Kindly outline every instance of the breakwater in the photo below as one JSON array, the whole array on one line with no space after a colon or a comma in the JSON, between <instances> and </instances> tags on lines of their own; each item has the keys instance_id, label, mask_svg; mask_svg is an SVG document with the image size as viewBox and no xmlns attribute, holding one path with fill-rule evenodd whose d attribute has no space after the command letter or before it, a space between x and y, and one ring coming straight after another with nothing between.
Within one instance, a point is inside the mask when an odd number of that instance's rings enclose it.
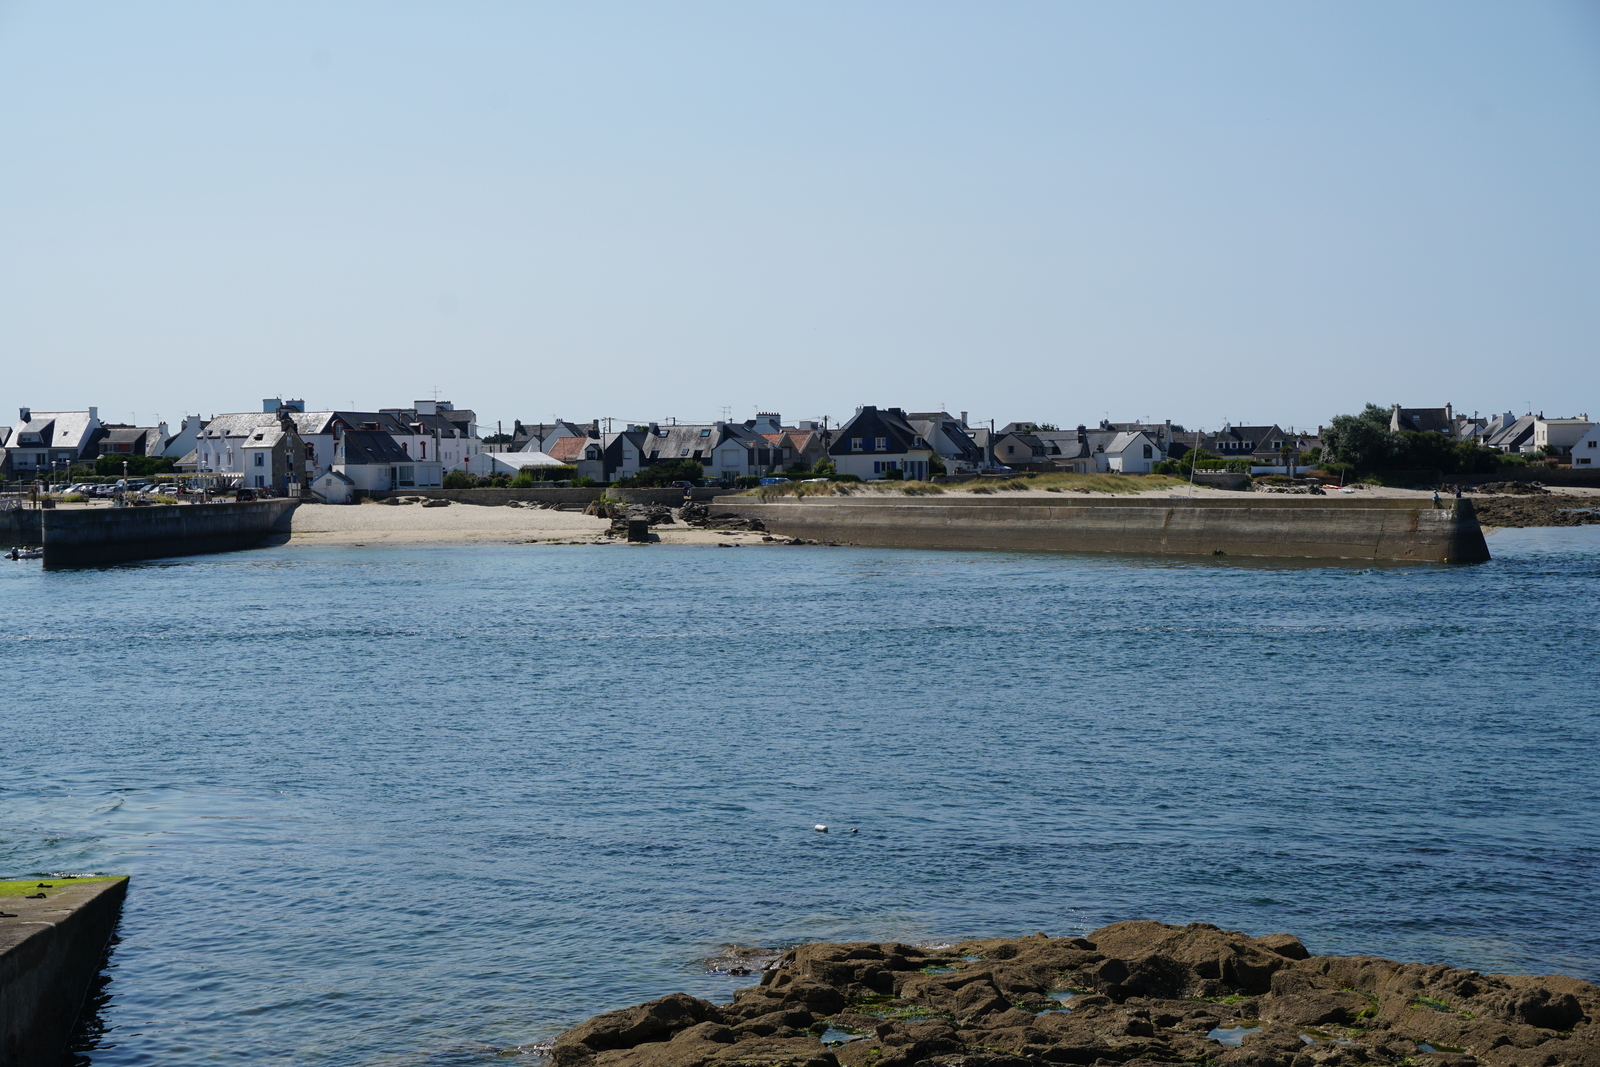
<instances>
[{"instance_id":1,"label":"breakwater","mask_svg":"<svg viewBox=\"0 0 1600 1067\"><path fill-rule=\"evenodd\" d=\"M87 879L42 878L0 883L0 1067L55 1067L63 1061L65 1046L118 921L128 881L126 877Z\"/></svg>"},{"instance_id":2,"label":"breakwater","mask_svg":"<svg viewBox=\"0 0 1600 1067\"><path fill-rule=\"evenodd\" d=\"M1249 500L1206 498L1096 498L1058 501L1035 498L1016 500L944 496L929 498L720 498L711 505L712 515L758 519L772 532L784 536L879 547L1136 553L1140 554L1390 560L1420 562L1482 562L1490 556L1471 501L1454 499L1435 509L1428 500L1400 499L1253 498Z\"/></svg>"},{"instance_id":3,"label":"breakwater","mask_svg":"<svg viewBox=\"0 0 1600 1067\"><path fill-rule=\"evenodd\" d=\"M36 509L11 507L0 511L0 546L35 545L40 544L40 516L42 512Z\"/></svg>"},{"instance_id":4,"label":"breakwater","mask_svg":"<svg viewBox=\"0 0 1600 1067\"><path fill-rule=\"evenodd\" d=\"M288 519L299 501L277 499L251 502L84 509L62 509L40 512L44 564L46 568L96 566L135 560L230 551L257 546L274 535L287 532Z\"/></svg>"},{"instance_id":5,"label":"breakwater","mask_svg":"<svg viewBox=\"0 0 1600 1067\"><path fill-rule=\"evenodd\" d=\"M717 1004L680 993L597 1017L561 1035L550 1050L555 1067L715 1067L757 1063L775 1067L901 1067L918 1063L1005 1067L1136 1063L1284 1067L1339 1067L1385 1063L1401 1067L1525 1067L1600 1063L1600 989L1564 976L1523 977L1357 956L1315 956L1290 933L1254 937L1201 922L1182 926L1125 920L1077 937L992 938L936 947L891 943L807 944L783 954L763 971L759 984L739 990L731 1003Z\"/></svg>"}]
</instances>

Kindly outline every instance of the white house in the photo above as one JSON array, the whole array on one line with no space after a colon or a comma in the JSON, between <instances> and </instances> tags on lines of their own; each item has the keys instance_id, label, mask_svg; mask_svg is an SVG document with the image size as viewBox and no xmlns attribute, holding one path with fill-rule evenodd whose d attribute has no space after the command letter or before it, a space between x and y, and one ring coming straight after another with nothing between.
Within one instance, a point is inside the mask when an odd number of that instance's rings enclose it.
<instances>
[{"instance_id":1,"label":"white house","mask_svg":"<svg viewBox=\"0 0 1600 1067\"><path fill-rule=\"evenodd\" d=\"M96 407L91 407L84 411L58 412L37 411L24 407L19 410L19 422L4 447L6 459L13 477L30 478L64 468L89 458L91 447L97 440L101 426Z\"/></svg>"},{"instance_id":2,"label":"white house","mask_svg":"<svg viewBox=\"0 0 1600 1067\"><path fill-rule=\"evenodd\" d=\"M387 432L369 430L346 430L341 435L333 468L350 480L353 491L385 491L394 489L439 487L442 483L442 469L438 461L421 461L407 454Z\"/></svg>"},{"instance_id":3,"label":"white house","mask_svg":"<svg viewBox=\"0 0 1600 1067\"><path fill-rule=\"evenodd\" d=\"M329 470L322 473L310 483L310 490L313 498L327 504L349 504L354 502L354 484L351 479L339 471Z\"/></svg>"},{"instance_id":4,"label":"white house","mask_svg":"<svg viewBox=\"0 0 1600 1067\"><path fill-rule=\"evenodd\" d=\"M1097 461L1106 464L1099 470L1131 474L1149 474L1155 464L1165 458L1155 440L1143 432L1124 432L1117 433L1105 447L1105 452L1097 454Z\"/></svg>"},{"instance_id":5,"label":"white house","mask_svg":"<svg viewBox=\"0 0 1600 1067\"><path fill-rule=\"evenodd\" d=\"M1542 415L1534 421L1532 443L1534 450L1543 450L1546 455L1567 455L1575 443L1585 437L1594 426L1585 415L1577 418L1564 418L1546 419Z\"/></svg>"},{"instance_id":6,"label":"white house","mask_svg":"<svg viewBox=\"0 0 1600 1067\"><path fill-rule=\"evenodd\" d=\"M1589 425L1588 430L1571 445L1570 452L1571 466L1576 469L1600 470L1600 423Z\"/></svg>"},{"instance_id":7,"label":"white house","mask_svg":"<svg viewBox=\"0 0 1600 1067\"><path fill-rule=\"evenodd\" d=\"M176 461L195 449L199 432L205 424L199 415L184 416L177 433L168 438L161 454Z\"/></svg>"},{"instance_id":8,"label":"white house","mask_svg":"<svg viewBox=\"0 0 1600 1067\"><path fill-rule=\"evenodd\" d=\"M928 477L930 461L934 453L925 438L908 422L902 409L864 405L834 433L828 452L838 474L853 474L864 480L884 479L892 470L900 470L906 480L923 480Z\"/></svg>"}]
</instances>

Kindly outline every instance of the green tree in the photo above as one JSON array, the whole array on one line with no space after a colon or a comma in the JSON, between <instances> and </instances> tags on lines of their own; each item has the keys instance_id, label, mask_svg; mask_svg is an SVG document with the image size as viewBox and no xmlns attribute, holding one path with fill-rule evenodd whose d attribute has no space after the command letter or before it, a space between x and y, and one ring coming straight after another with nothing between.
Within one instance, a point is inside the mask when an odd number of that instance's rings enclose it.
<instances>
[{"instance_id":1,"label":"green tree","mask_svg":"<svg viewBox=\"0 0 1600 1067\"><path fill-rule=\"evenodd\" d=\"M1357 470L1365 472L1394 466L1404 447L1403 439L1389 430L1390 412L1386 409L1369 402L1359 414L1335 415L1322 433L1325 454L1335 461L1349 464Z\"/></svg>"},{"instance_id":2,"label":"green tree","mask_svg":"<svg viewBox=\"0 0 1600 1067\"><path fill-rule=\"evenodd\" d=\"M646 467L637 475L632 478L632 485L639 487L665 487L676 481L696 481L705 477L705 469L700 461L688 458L679 458L659 461Z\"/></svg>"},{"instance_id":3,"label":"green tree","mask_svg":"<svg viewBox=\"0 0 1600 1067\"><path fill-rule=\"evenodd\" d=\"M169 457L154 457L126 454L111 453L97 457L94 468L94 474L101 476L122 476L125 462L128 475L144 476L174 472L173 460Z\"/></svg>"}]
</instances>

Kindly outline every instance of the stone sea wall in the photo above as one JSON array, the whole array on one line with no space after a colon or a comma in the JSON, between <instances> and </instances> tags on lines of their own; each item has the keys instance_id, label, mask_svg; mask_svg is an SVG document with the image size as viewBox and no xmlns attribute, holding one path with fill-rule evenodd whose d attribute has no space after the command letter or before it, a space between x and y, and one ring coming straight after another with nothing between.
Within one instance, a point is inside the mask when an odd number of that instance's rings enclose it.
<instances>
[{"instance_id":1,"label":"stone sea wall","mask_svg":"<svg viewBox=\"0 0 1600 1067\"><path fill-rule=\"evenodd\" d=\"M44 567L100 566L125 561L229 551L257 546L277 533L286 533L288 520L299 501L280 499L250 502L83 509L59 509L41 512Z\"/></svg>"},{"instance_id":2,"label":"stone sea wall","mask_svg":"<svg viewBox=\"0 0 1600 1067\"><path fill-rule=\"evenodd\" d=\"M128 879L119 877L87 880L50 878L0 895L0 1067L57 1067L65 1061L65 1046L92 981L100 969L107 946L120 916Z\"/></svg>"},{"instance_id":3,"label":"stone sea wall","mask_svg":"<svg viewBox=\"0 0 1600 1067\"><path fill-rule=\"evenodd\" d=\"M856 498L780 498L772 501L726 496L711 504L713 514L760 520L774 534L813 540L884 547L1140 553L1144 554L1392 560L1418 562L1479 562L1490 558L1471 500L1449 500L1436 509L1427 500L1264 497L1247 501L1207 498L1092 498L1057 502L1034 499L998 501L988 497Z\"/></svg>"},{"instance_id":4,"label":"stone sea wall","mask_svg":"<svg viewBox=\"0 0 1600 1067\"><path fill-rule=\"evenodd\" d=\"M929 947L892 943L812 944L788 952L726 1005L678 994L599 1016L560 1035L550 1051L555 1067L897 1067L920 1063L965 1067L1044 1065L1195 1064L1204 1067L1354 1067L1365 1063L1402 1067L1600 1067L1600 989L1574 978L1501 975L1370 957L1313 956L1293 935L1251 936L1201 923L1180 927L1138 920L1113 924L1080 938L1021 937Z\"/></svg>"}]
</instances>

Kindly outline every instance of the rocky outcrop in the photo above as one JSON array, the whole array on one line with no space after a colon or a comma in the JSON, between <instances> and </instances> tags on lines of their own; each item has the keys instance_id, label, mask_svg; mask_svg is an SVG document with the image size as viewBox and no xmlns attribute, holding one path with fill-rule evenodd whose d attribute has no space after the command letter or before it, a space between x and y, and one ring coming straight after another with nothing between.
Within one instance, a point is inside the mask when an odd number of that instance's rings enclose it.
<instances>
[{"instance_id":1,"label":"rocky outcrop","mask_svg":"<svg viewBox=\"0 0 1600 1067\"><path fill-rule=\"evenodd\" d=\"M1496 975L1367 957L1315 957L1291 934L1255 937L1205 924L1177 926L1141 921L1112 924L1083 938L986 939L933 949L897 943L812 944L787 952L764 971L759 985L739 990L731 1003L720 1005L678 994L593 1019L559 1036L550 1053L557 1067L892 1067L920 1063L952 1067L1022 1067L1028 1065L1204 1064L1208 1067L1344 1067L1348 1065L1536 1067L1600 1067L1600 989L1573 978Z\"/></svg>"}]
</instances>

